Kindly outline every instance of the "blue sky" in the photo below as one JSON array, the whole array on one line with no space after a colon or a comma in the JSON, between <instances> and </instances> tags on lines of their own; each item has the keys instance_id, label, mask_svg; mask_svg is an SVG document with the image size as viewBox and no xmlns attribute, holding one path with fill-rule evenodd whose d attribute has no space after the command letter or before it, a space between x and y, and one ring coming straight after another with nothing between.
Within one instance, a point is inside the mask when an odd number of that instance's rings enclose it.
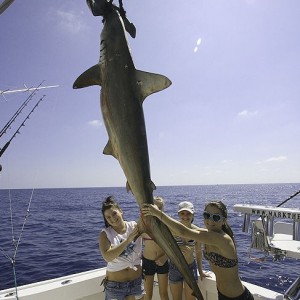
<instances>
[{"instance_id":1,"label":"blue sky","mask_svg":"<svg viewBox=\"0 0 300 300\"><path fill-rule=\"evenodd\" d=\"M152 180L157 185L268 183L299 182L300 178L300 104L299 100L300 92L300 2L296 0L225 0L157 1L123 0L128 19L136 25L137 37L128 39L134 62L137 69L166 75L173 82L169 88L148 97L144 103ZM38 85L44 80L44 85L59 85L58 88L40 91L12 128L0 140L0 148L6 143L37 100L45 94L45 98L0 159L3 170L0 176L0 188L82 187L99 186L125 186L126 180L118 163L114 158L101 154L108 139L100 111L100 87L92 87L80 90L72 90L73 82L82 72L98 62L102 19L92 15L84 1L50 1L16 0L0 17L0 36L1 52L0 91ZM2 128L25 99L28 94L19 93L0 98L0 127Z\"/></svg>"}]
</instances>

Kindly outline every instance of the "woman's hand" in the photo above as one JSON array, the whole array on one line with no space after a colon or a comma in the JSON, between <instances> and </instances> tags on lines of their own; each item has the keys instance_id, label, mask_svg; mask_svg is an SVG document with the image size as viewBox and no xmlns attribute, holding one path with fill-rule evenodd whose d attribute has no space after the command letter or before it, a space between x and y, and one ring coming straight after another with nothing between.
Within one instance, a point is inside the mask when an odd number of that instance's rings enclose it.
<instances>
[{"instance_id":1,"label":"woman's hand","mask_svg":"<svg viewBox=\"0 0 300 300\"><path fill-rule=\"evenodd\" d=\"M205 278L209 278L212 276L210 274L205 272L202 270L198 270L199 272L200 277L201 281Z\"/></svg>"},{"instance_id":2,"label":"woman's hand","mask_svg":"<svg viewBox=\"0 0 300 300\"><path fill-rule=\"evenodd\" d=\"M134 229L133 230L129 235L127 239L129 243L136 240L140 234L138 225L135 225Z\"/></svg>"},{"instance_id":3,"label":"woman's hand","mask_svg":"<svg viewBox=\"0 0 300 300\"><path fill-rule=\"evenodd\" d=\"M156 265L161 266L163 266L167 260L169 258L165 255L161 257L159 257L159 258L155 260Z\"/></svg>"},{"instance_id":4,"label":"woman's hand","mask_svg":"<svg viewBox=\"0 0 300 300\"><path fill-rule=\"evenodd\" d=\"M144 204L142 210L141 209L142 215L143 216L154 216L159 218L160 217L162 212L159 209L156 205L150 204Z\"/></svg>"},{"instance_id":5,"label":"woman's hand","mask_svg":"<svg viewBox=\"0 0 300 300\"><path fill-rule=\"evenodd\" d=\"M180 249L183 254L183 255L188 257L193 251L194 253L194 249L193 248L188 246L189 245L182 245L184 246L180 246Z\"/></svg>"}]
</instances>

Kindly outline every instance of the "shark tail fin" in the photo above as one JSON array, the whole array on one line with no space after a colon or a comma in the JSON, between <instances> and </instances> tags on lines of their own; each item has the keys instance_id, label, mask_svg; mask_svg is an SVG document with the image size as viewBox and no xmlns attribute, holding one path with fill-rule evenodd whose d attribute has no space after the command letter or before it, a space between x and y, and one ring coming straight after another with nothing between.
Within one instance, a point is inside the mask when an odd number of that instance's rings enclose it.
<instances>
[{"instance_id":1,"label":"shark tail fin","mask_svg":"<svg viewBox=\"0 0 300 300\"><path fill-rule=\"evenodd\" d=\"M136 70L136 74L137 84L140 86L142 102L148 96L156 92L158 92L170 86L172 82L165 76L161 75L138 70Z\"/></svg>"},{"instance_id":2,"label":"shark tail fin","mask_svg":"<svg viewBox=\"0 0 300 300\"><path fill-rule=\"evenodd\" d=\"M101 65L97 64L95 65L84 72L76 79L73 85L74 90L75 89L87 87L94 85L100 85L101 87L102 82L101 77L100 66Z\"/></svg>"}]
</instances>

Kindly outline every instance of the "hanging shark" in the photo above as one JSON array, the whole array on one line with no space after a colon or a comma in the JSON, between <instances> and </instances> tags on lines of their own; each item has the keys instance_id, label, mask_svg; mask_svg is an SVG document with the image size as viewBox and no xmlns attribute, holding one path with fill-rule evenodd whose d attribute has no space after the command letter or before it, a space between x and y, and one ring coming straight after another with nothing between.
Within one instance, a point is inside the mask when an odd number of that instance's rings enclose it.
<instances>
[{"instance_id":1,"label":"hanging shark","mask_svg":"<svg viewBox=\"0 0 300 300\"><path fill-rule=\"evenodd\" d=\"M103 119L109 136L109 140L104 149L103 153L115 157L118 161L127 179L126 189L132 192L140 208L146 203L153 204L153 192L155 186L150 177L150 170L148 149L144 116L142 105L146 97L167 88L171 85L171 81L163 75L146 72L136 69L131 56L126 37L126 31L123 20L115 6L111 4L110 9L105 8L104 25L101 33L100 58L98 63L80 75L74 83L73 88L77 89L95 85L101 86L101 93L100 100ZM180 271L198 299L204 299L185 259L167 226L158 219L152 216L143 217L143 225L146 231L166 253Z\"/></svg>"}]
</instances>

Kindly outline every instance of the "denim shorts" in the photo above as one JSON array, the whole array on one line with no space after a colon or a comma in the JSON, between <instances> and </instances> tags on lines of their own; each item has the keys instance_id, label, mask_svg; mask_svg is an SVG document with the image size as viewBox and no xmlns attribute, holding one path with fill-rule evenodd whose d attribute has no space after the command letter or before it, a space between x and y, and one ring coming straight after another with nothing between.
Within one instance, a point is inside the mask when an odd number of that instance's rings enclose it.
<instances>
[{"instance_id":1,"label":"denim shorts","mask_svg":"<svg viewBox=\"0 0 300 300\"><path fill-rule=\"evenodd\" d=\"M106 280L104 280L105 300L123 300L128 296L136 296L136 299L140 299L143 296L144 292L144 283L142 279L142 276L141 276L135 280L123 282L118 282Z\"/></svg>"},{"instance_id":2,"label":"denim shorts","mask_svg":"<svg viewBox=\"0 0 300 300\"><path fill-rule=\"evenodd\" d=\"M177 268L172 261L170 261L169 266L169 282L174 284L176 283L183 282L184 280L183 276ZM198 274L196 261L194 260L190 265L189 263L189 268L194 276L195 280L198 281Z\"/></svg>"},{"instance_id":3,"label":"denim shorts","mask_svg":"<svg viewBox=\"0 0 300 300\"><path fill-rule=\"evenodd\" d=\"M169 271L169 263L167 259L165 263L165 264L161 266L157 265L154 260L150 260L144 257L142 257L142 263L143 275L148 275L150 276L156 274L154 273L161 274L167 274Z\"/></svg>"}]
</instances>

